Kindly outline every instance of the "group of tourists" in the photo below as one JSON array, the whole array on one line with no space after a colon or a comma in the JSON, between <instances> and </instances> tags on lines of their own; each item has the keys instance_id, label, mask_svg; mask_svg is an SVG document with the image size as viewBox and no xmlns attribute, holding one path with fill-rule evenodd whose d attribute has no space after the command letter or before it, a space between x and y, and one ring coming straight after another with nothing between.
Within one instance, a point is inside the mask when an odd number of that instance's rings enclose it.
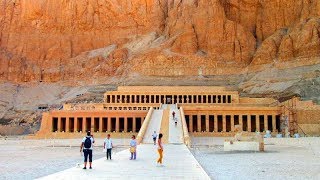
<instances>
[{"instance_id":1,"label":"group of tourists","mask_svg":"<svg viewBox=\"0 0 320 180\"><path fill-rule=\"evenodd\" d=\"M80 153L84 152L83 153L84 157L84 165L83 169L87 169L87 163L89 160L89 169L93 169L92 168L93 145L95 142L94 138L90 131L87 131L87 136L82 139L82 142L80 148ZM109 133L104 141L104 146L103 144L104 152L106 152L106 159L108 160L112 160L111 154L112 154L113 143L111 138ZM132 135L130 142L130 146L129 150L131 155L129 160L136 160L137 143L135 135ZM157 148L159 155L159 157L156 163L162 165L163 151L162 139L163 135L160 133L158 137L158 148ZM155 146L156 144L157 134L155 130L152 136L154 143Z\"/></svg>"}]
</instances>

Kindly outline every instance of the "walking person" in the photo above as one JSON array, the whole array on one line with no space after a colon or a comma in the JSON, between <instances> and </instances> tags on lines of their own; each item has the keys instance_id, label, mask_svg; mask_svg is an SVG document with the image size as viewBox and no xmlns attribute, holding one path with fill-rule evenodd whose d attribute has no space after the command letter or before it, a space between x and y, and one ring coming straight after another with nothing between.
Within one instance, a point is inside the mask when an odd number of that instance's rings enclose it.
<instances>
[{"instance_id":1,"label":"walking person","mask_svg":"<svg viewBox=\"0 0 320 180\"><path fill-rule=\"evenodd\" d=\"M82 142L80 147L80 151L81 153L83 148L84 158L84 168L82 169L87 169L86 166L87 166L88 158L89 156L89 169L92 169L92 159L93 153L92 155L93 147L93 143L95 142L93 136L93 134L92 136L89 130L87 133L87 136L82 139Z\"/></svg>"},{"instance_id":2,"label":"walking person","mask_svg":"<svg viewBox=\"0 0 320 180\"><path fill-rule=\"evenodd\" d=\"M175 119L175 111L172 112L173 120Z\"/></svg>"},{"instance_id":3,"label":"walking person","mask_svg":"<svg viewBox=\"0 0 320 180\"><path fill-rule=\"evenodd\" d=\"M155 146L156 144L156 142L157 134L155 130L152 136L154 143Z\"/></svg>"},{"instance_id":4,"label":"walking person","mask_svg":"<svg viewBox=\"0 0 320 180\"><path fill-rule=\"evenodd\" d=\"M162 166L163 153L163 149L162 140L163 135L164 134L160 133L158 139L158 149L159 157L157 161L157 164L161 164L159 165Z\"/></svg>"},{"instance_id":5,"label":"walking person","mask_svg":"<svg viewBox=\"0 0 320 180\"><path fill-rule=\"evenodd\" d=\"M177 126L177 118L174 119L175 126Z\"/></svg>"},{"instance_id":6,"label":"walking person","mask_svg":"<svg viewBox=\"0 0 320 180\"><path fill-rule=\"evenodd\" d=\"M130 160L136 160L136 155L137 143L135 137L135 135L132 135L132 138L130 142L130 150L131 156Z\"/></svg>"},{"instance_id":7,"label":"walking person","mask_svg":"<svg viewBox=\"0 0 320 180\"><path fill-rule=\"evenodd\" d=\"M108 134L106 139L104 141L104 148L106 151L106 157L108 161L108 159L112 160L111 156L113 145L112 139L110 138L110 134Z\"/></svg>"}]
</instances>

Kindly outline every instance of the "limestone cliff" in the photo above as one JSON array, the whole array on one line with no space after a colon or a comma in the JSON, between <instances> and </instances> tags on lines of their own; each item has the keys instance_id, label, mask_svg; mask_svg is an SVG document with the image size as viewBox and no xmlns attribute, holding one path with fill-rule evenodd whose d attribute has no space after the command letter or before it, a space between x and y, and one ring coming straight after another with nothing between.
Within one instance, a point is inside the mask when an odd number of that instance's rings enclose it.
<instances>
[{"instance_id":1,"label":"limestone cliff","mask_svg":"<svg viewBox=\"0 0 320 180\"><path fill-rule=\"evenodd\" d=\"M93 79L105 78L117 76L128 77L132 75L151 76L190 76L241 74L259 71L263 65L273 65L285 68L315 64L319 63L320 51L320 2L315 0L169 0L0 0L0 80L19 82L44 81L48 82L65 81L87 81L92 82Z\"/></svg>"}]
</instances>

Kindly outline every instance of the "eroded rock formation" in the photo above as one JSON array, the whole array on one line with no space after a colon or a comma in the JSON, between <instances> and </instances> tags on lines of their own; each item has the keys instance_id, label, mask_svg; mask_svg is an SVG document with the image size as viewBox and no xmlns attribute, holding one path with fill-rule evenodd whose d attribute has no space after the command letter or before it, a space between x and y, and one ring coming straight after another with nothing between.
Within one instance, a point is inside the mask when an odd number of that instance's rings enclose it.
<instances>
[{"instance_id":1,"label":"eroded rock formation","mask_svg":"<svg viewBox=\"0 0 320 180\"><path fill-rule=\"evenodd\" d=\"M115 76L128 76L135 74L146 76L192 76L242 73L246 71L245 67L277 63L292 62L299 59L299 65L306 65L319 63L320 51L320 2L315 0L178 0L69 0L0 0L0 80L19 82L40 81L52 82L69 80L78 81Z\"/></svg>"}]
</instances>

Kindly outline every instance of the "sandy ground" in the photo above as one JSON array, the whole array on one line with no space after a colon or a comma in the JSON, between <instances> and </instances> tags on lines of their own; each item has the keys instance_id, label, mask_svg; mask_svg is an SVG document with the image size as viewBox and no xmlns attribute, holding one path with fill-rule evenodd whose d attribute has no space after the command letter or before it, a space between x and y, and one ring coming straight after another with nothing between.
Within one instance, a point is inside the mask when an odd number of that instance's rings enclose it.
<instances>
[{"instance_id":1,"label":"sandy ground","mask_svg":"<svg viewBox=\"0 0 320 180\"><path fill-rule=\"evenodd\" d=\"M197 137L192 139L193 145L191 150L195 157L212 179L271 179L275 180L280 179L320 179L320 138L278 139L265 139L265 152L258 153L250 152L223 152L223 138L201 138ZM3 151L0 155L0 179L32 179L44 176L76 166L78 162L82 165L82 157L79 151L79 145L80 139L62 140L55 140L51 139L45 140L27 140L16 138L11 138L7 140L0 139L0 147ZM94 160L105 156L102 150L103 139L96 139L96 145L94 151ZM130 139L114 139L114 143L117 147L114 149L114 153L124 150Z\"/></svg>"},{"instance_id":2,"label":"sandy ground","mask_svg":"<svg viewBox=\"0 0 320 180\"><path fill-rule=\"evenodd\" d=\"M199 162L212 179L267 179L320 179L320 138L279 139L265 139L265 152L258 153L250 152L223 152L223 138L193 138L194 146L191 148L194 155Z\"/></svg>"},{"instance_id":3,"label":"sandy ground","mask_svg":"<svg viewBox=\"0 0 320 180\"><path fill-rule=\"evenodd\" d=\"M3 151L0 155L0 179L32 179L40 177L64 170L68 168L75 167L79 162L82 167L83 157L79 150L81 139L61 140L22 140L18 138L12 138L8 140L0 139L0 147ZM97 139L95 144L93 159L98 159L104 157L105 155L102 151L103 139ZM129 142L129 140L123 139L114 139L114 143L116 147L113 152L114 153L124 150Z\"/></svg>"}]
</instances>

